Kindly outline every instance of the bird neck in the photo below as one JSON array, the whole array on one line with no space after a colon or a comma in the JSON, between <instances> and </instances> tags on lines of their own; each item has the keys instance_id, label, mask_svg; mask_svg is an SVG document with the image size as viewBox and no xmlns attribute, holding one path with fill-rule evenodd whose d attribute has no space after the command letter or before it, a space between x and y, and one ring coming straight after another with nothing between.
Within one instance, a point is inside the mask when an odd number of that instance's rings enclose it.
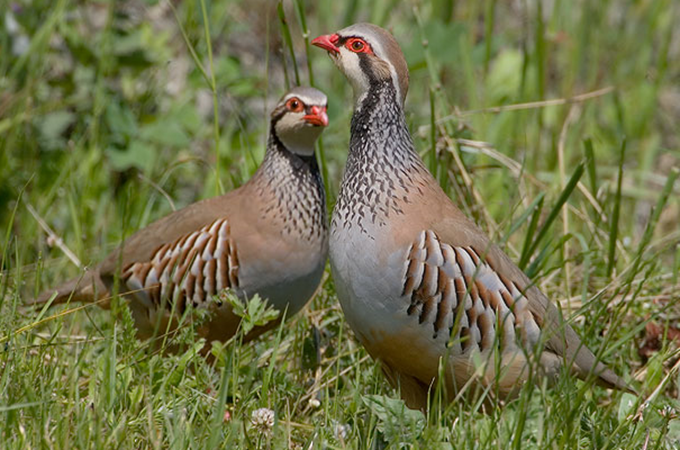
<instances>
[{"instance_id":1,"label":"bird neck","mask_svg":"<svg viewBox=\"0 0 680 450\"><path fill-rule=\"evenodd\" d=\"M314 239L324 238L327 226L326 219L325 193L322 179L315 155L305 156L296 154L288 150L272 130L270 134L266 153L263 162L249 183L254 187L261 198L261 213L274 222L279 222L283 234L296 234L303 238Z\"/></svg>"},{"instance_id":2,"label":"bird neck","mask_svg":"<svg viewBox=\"0 0 680 450\"><path fill-rule=\"evenodd\" d=\"M351 128L350 148L344 176L333 219L334 226L342 218L352 217L355 221L364 222L358 227L363 230L369 222L375 224L383 224L390 214L401 214L402 199L408 198L410 192L417 190L418 175L427 171L415 150L412 139L407 127L402 106L391 79L373 83L356 106L352 119Z\"/></svg>"},{"instance_id":3,"label":"bird neck","mask_svg":"<svg viewBox=\"0 0 680 450\"><path fill-rule=\"evenodd\" d=\"M273 126L274 130L271 134L283 148L296 155L300 156L303 160L314 159L315 147L316 142L321 133L324 128L319 127L302 130L278 130Z\"/></svg>"},{"instance_id":4,"label":"bird neck","mask_svg":"<svg viewBox=\"0 0 680 450\"><path fill-rule=\"evenodd\" d=\"M414 165L423 165L415 150L412 139L407 127L403 107L392 80L381 80L373 83L356 105L351 124L351 137L349 158L359 160L379 163L370 165L369 169L382 170L388 170L394 165L407 169Z\"/></svg>"},{"instance_id":5,"label":"bird neck","mask_svg":"<svg viewBox=\"0 0 680 450\"><path fill-rule=\"evenodd\" d=\"M290 166L294 170L306 171L319 173L319 170L314 149L315 142L310 143L310 152L295 152L286 145L286 142L278 136L273 126L270 132L265 156L261 167L267 168L270 166L278 168L282 165Z\"/></svg>"}]
</instances>

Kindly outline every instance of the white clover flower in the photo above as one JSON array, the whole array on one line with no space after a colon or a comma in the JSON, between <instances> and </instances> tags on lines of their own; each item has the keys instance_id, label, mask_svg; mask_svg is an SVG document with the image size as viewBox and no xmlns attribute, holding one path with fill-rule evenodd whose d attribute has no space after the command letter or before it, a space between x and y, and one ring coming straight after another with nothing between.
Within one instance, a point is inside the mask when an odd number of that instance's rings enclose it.
<instances>
[{"instance_id":1,"label":"white clover flower","mask_svg":"<svg viewBox=\"0 0 680 450\"><path fill-rule=\"evenodd\" d=\"M670 420L676 419L678 416L677 411L672 407L668 405L665 405L660 411L659 409L659 414L664 418Z\"/></svg>"},{"instance_id":2,"label":"white clover flower","mask_svg":"<svg viewBox=\"0 0 680 450\"><path fill-rule=\"evenodd\" d=\"M251 415L251 423L254 428L261 433L266 434L270 434L274 424L275 418L275 414L273 410L266 408L260 408L253 411Z\"/></svg>"},{"instance_id":3,"label":"white clover flower","mask_svg":"<svg viewBox=\"0 0 680 450\"><path fill-rule=\"evenodd\" d=\"M348 437L352 427L348 424L342 424L336 421L333 421L333 431L335 439L339 441L344 442Z\"/></svg>"}]
</instances>

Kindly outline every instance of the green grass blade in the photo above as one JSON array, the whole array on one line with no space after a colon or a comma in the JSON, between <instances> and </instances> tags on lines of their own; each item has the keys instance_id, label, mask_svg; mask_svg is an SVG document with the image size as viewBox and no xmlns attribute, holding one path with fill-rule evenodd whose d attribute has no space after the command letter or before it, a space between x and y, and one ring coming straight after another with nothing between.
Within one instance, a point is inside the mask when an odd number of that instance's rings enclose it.
<instances>
[{"instance_id":1,"label":"green grass blade","mask_svg":"<svg viewBox=\"0 0 680 450\"><path fill-rule=\"evenodd\" d=\"M635 261L628 277L630 281L636 276L643 259L643 254L648 248L662 213L674 188L677 179L680 174L680 169L673 167L667 177L666 181L648 222L635 254Z\"/></svg>"},{"instance_id":2,"label":"green grass blade","mask_svg":"<svg viewBox=\"0 0 680 450\"><path fill-rule=\"evenodd\" d=\"M620 211L622 196L622 190L623 168L626 145L626 139L624 138L621 144L620 151L620 155L618 167L617 186L613 202L613 208L610 225L609 236L608 259L607 271L606 272L607 276L611 277L615 265L616 247L618 236L618 231Z\"/></svg>"},{"instance_id":3,"label":"green grass blade","mask_svg":"<svg viewBox=\"0 0 680 450\"><path fill-rule=\"evenodd\" d=\"M533 253L546 235L550 227L559 214L563 206L568 200L578 183L584 171L584 164L583 162L578 165L556 202L538 233L536 237L523 255L523 256L520 262L520 268L525 268L529 258ZM532 236L528 232L526 236Z\"/></svg>"},{"instance_id":4,"label":"green grass blade","mask_svg":"<svg viewBox=\"0 0 680 450\"><path fill-rule=\"evenodd\" d=\"M491 60L493 45L493 36L496 7L496 0L486 0L485 16L484 20L485 26L485 37L484 41L485 45L484 69L484 73L487 74Z\"/></svg>"},{"instance_id":5,"label":"green grass blade","mask_svg":"<svg viewBox=\"0 0 680 450\"><path fill-rule=\"evenodd\" d=\"M530 222L525 237L522 253L520 259L519 266L522 270L525 268L531 255L532 243L537 230L544 203L544 195L541 195L536 202Z\"/></svg>"},{"instance_id":6,"label":"green grass blade","mask_svg":"<svg viewBox=\"0 0 680 450\"><path fill-rule=\"evenodd\" d=\"M220 176L220 156L219 152L220 142L219 115L219 106L213 59L212 42L209 18L206 7L205 0L200 0L204 29L205 39L207 48L209 64L210 86L212 92L213 108L213 130L215 161L215 167L214 165L216 184L216 194L222 194L224 191Z\"/></svg>"},{"instance_id":7,"label":"green grass blade","mask_svg":"<svg viewBox=\"0 0 680 450\"><path fill-rule=\"evenodd\" d=\"M597 188L598 190L597 176L595 159L592 142L592 141L589 137L583 141L585 157L590 189L593 196L593 198L597 198Z\"/></svg>"},{"instance_id":8,"label":"green grass blade","mask_svg":"<svg viewBox=\"0 0 680 450\"><path fill-rule=\"evenodd\" d=\"M296 11L298 20L300 25L305 46L305 54L307 62L308 73L309 79L309 85L314 87L314 78L313 69L309 52L310 48L310 32L307 25L307 21L305 12L304 1L302 0L295 0Z\"/></svg>"},{"instance_id":9,"label":"green grass blade","mask_svg":"<svg viewBox=\"0 0 680 450\"><path fill-rule=\"evenodd\" d=\"M292 61L294 71L295 79L295 85L298 86L301 84L300 77L294 50L291 33L285 13L282 0L277 4L277 10L285 45L287 48ZM291 85L287 87L290 89Z\"/></svg>"},{"instance_id":10,"label":"green grass blade","mask_svg":"<svg viewBox=\"0 0 680 450\"><path fill-rule=\"evenodd\" d=\"M540 210L543 204L545 193L541 192L512 224L508 230L500 241L501 243L505 243L521 226L531 215L532 219L527 236L532 236L536 228L538 219L540 216Z\"/></svg>"}]
</instances>

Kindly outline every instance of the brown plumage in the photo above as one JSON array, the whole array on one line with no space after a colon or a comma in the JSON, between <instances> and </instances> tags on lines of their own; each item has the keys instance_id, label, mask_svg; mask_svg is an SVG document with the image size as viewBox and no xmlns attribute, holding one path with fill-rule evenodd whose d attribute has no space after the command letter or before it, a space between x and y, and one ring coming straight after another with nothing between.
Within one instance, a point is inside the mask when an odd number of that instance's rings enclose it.
<instances>
[{"instance_id":1,"label":"brown plumage","mask_svg":"<svg viewBox=\"0 0 680 450\"><path fill-rule=\"evenodd\" d=\"M55 304L70 301L88 302L107 299L112 295L116 278L120 279L119 291L128 301L140 337L144 338L173 329L188 306L208 309L212 315L198 330L199 336L212 340L226 341L236 333L241 319L232 312L231 305L222 303L216 296L225 290L230 290L244 300L258 294L281 312L286 308L288 318L304 306L318 287L324 268L327 252L327 231L324 189L314 154L315 141L328 122L325 95L316 89L298 87L284 96L272 113L269 142L264 161L253 177L241 187L222 196L201 201L168 215L134 234L93 269L55 289L46 290L34 303L45 303L55 294ZM252 331L245 339L253 338L272 326L275 322Z\"/></svg>"},{"instance_id":2,"label":"brown plumage","mask_svg":"<svg viewBox=\"0 0 680 450\"><path fill-rule=\"evenodd\" d=\"M326 50L354 87L355 107L351 128L350 150L340 193L333 214L330 237L330 262L339 299L352 330L373 357L380 360L391 383L399 388L409 407L425 408L439 373L439 365L443 363L447 398L453 400L459 394L485 390L502 398L511 398L525 382L543 377L553 380L565 368L583 378L593 374L600 385L631 391L627 384L598 360L563 319L555 306L495 244L453 204L419 158L405 123L403 104L408 86L408 70L399 46L390 33L372 24L357 24L311 42Z\"/></svg>"}]
</instances>

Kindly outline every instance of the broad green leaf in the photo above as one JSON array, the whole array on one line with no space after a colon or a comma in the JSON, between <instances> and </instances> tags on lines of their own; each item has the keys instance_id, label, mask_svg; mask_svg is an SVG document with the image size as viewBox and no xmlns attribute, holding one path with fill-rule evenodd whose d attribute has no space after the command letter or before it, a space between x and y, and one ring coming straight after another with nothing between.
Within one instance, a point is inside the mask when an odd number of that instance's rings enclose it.
<instances>
[{"instance_id":1,"label":"broad green leaf","mask_svg":"<svg viewBox=\"0 0 680 450\"><path fill-rule=\"evenodd\" d=\"M151 143L155 143L164 146L169 146L179 148L188 146L190 142L190 138L184 130L181 123L173 120L161 120L142 126L140 133L140 137L146 141Z\"/></svg>"},{"instance_id":2,"label":"broad green leaf","mask_svg":"<svg viewBox=\"0 0 680 450\"><path fill-rule=\"evenodd\" d=\"M426 425L426 421L425 417L421 411L409 409L406 405L403 400L380 395L368 395L361 397L364 403L379 420L377 426L391 445L395 445L400 448L409 447L414 441L420 437Z\"/></svg>"},{"instance_id":3,"label":"broad green leaf","mask_svg":"<svg viewBox=\"0 0 680 450\"><path fill-rule=\"evenodd\" d=\"M235 315L242 317L241 328L245 335L257 326L262 326L275 319L279 316L279 311L268 305L267 301L261 299L257 294L246 300L241 300L232 291L224 291L219 296L219 300L229 302Z\"/></svg>"},{"instance_id":4,"label":"broad green leaf","mask_svg":"<svg viewBox=\"0 0 680 450\"><path fill-rule=\"evenodd\" d=\"M111 147L107 149L106 153L114 168L120 171L126 170L134 167L142 170L146 170L151 167L156 157L156 151L154 147L141 141L133 141L126 150L122 150Z\"/></svg>"},{"instance_id":5,"label":"broad green leaf","mask_svg":"<svg viewBox=\"0 0 680 450\"><path fill-rule=\"evenodd\" d=\"M37 124L40 134L40 143L43 148L50 150L55 150L61 148L65 145L65 139L63 135L66 130L75 120L75 114L65 110L61 110L46 115L39 119Z\"/></svg>"}]
</instances>

